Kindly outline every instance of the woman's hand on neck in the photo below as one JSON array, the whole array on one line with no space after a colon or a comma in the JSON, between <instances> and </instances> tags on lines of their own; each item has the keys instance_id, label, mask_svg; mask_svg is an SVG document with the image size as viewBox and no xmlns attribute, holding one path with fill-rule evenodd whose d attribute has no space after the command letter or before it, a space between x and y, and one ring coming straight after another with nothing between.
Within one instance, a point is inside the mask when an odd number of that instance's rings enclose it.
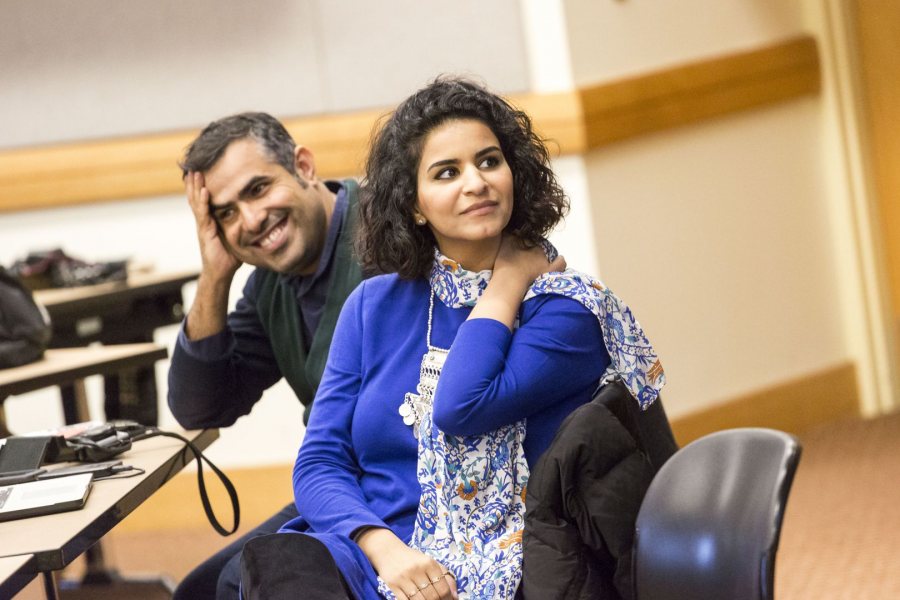
<instances>
[{"instance_id":1,"label":"woman's hand on neck","mask_svg":"<svg viewBox=\"0 0 900 600\"><path fill-rule=\"evenodd\" d=\"M564 258L560 256L550 263L541 247L525 249L519 239L509 235L504 235L493 263L493 271L490 282L470 314L468 318L489 318L499 321L512 330L520 306L525 294L535 279L547 272L564 270L566 266Z\"/></svg>"},{"instance_id":2,"label":"woman's hand on neck","mask_svg":"<svg viewBox=\"0 0 900 600\"><path fill-rule=\"evenodd\" d=\"M477 242L469 242L464 244L438 245L440 253L456 262L466 270L472 272L477 272L493 269L502 246L502 237L491 238Z\"/></svg>"}]
</instances>

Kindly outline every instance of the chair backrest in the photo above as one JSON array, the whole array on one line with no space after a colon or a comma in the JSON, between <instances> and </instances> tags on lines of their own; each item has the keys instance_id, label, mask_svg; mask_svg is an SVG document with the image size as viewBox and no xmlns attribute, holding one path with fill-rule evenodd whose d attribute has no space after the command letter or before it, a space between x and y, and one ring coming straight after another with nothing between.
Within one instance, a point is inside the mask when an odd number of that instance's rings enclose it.
<instances>
[{"instance_id":1,"label":"chair backrest","mask_svg":"<svg viewBox=\"0 0 900 600\"><path fill-rule=\"evenodd\" d=\"M802 449L794 436L770 429L746 428L720 431L696 440L675 453L656 474L644 498L637 518L633 568L636 600L680 600L698 598L741 600L772 600L775 558L787 498Z\"/></svg>"}]
</instances>

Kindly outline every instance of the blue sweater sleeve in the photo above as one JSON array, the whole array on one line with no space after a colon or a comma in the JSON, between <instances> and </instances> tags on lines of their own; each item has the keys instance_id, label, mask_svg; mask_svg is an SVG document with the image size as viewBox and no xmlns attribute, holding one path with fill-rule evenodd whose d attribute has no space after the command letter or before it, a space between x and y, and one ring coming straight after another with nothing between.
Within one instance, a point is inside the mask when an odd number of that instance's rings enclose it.
<instances>
[{"instance_id":1,"label":"blue sweater sleeve","mask_svg":"<svg viewBox=\"0 0 900 600\"><path fill-rule=\"evenodd\" d=\"M338 319L322 381L318 389L309 421L293 472L295 503L299 512L315 531L349 535L363 526L388 527L370 508L358 482L359 468L351 435L353 417L362 380L363 367L362 346L362 310L365 288L364 282L348 298Z\"/></svg>"},{"instance_id":2,"label":"blue sweater sleeve","mask_svg":"<svg viewBox=\"0 0 900 600\"><path fill-rule=\"evenodd\" d=\"M174 349L168 374L168 405L181 426L189 429L230 426L241 416L249 413L255 403L261 398L263 391L279 380L282 375L275 361L273 350L259 320L255 304L256 294L255 271L248 280L235 309L228 316L226 330L207 338L191 342L184 333L183 324Z\"/></svg>"},{"instance_id":3,"label":"blue sweater sleeve","mask_svg":"<svg viewBox=\"0 0 900 600\"><path fill-rule=\"evenodd\" d=\"M529 319L513 332L500 322L490 319L469 319L459 329L443 368L434 399L434 422L442 431L459 436L481 434L530 416L589 389L597 383L610 362L603 341L599 320L578 301L556 295L548 294L529 300L538 304L528 309Z\"/></svg>"}]
</instances>

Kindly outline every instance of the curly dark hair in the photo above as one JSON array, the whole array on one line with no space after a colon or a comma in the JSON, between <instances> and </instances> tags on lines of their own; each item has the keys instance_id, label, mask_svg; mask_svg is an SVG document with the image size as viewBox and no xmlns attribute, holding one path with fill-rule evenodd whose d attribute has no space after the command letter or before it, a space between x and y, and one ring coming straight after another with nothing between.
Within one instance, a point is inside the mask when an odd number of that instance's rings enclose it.
<instances>
[{"instance_id":1,"label":"curly dark hair","mask_svg":"<svg viewBox=\"0 0 900 600\"><path fill-rule=\"evenodd\" d=\"M213 167L231 143L246 138L252 138L260 144L273 162L279 164L292 174L296 174L294 159L295 142L282 123L274 117L266 113L258 112L246 112L222 118L212 122L204 128L195 140L188 146L183 159L179 164L184 177L189 171L205 172Z\"/></svg>"},{"instance_id":2,"label":"curly dark hair","mask_svg":"<svg viewBox=\"0 0 900 600\"><path fill-rule=\"evenodd\" d=\"M436 241L430 229L414 224L413 210L417 201L417 172L426 137L436 127L454 119L476 119L488 126L497 138L512 174L514 199L511 218L504 231L515 235L528 247L534 247L567 214L569 203L549 165L549 153L542 140L535 134L528 116L479 84L461 78L442 76L403 101L375 133L366 163L366 171L359 207L360 222L356 237L356 251L364 268L373 272L396 273L405 278L426 276L431 268Z\"/></svg>"}]
</instances>

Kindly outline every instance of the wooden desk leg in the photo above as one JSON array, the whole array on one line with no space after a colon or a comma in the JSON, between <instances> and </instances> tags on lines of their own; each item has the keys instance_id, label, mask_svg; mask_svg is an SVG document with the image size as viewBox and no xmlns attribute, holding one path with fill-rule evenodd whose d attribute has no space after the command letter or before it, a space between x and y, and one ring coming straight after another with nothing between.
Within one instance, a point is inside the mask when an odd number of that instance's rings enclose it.
<instances>
[{"instance_id":1,"label":"wooden desk leg","mask_svg":"<svg viewBox=\"0 0 900 600\"><path fill-rule=\"evenodd\" d=\"M123 370L117 374L104 377L105 402L104 407L107 420L120 419L134 420L144 425L154 426L158 424L158 394L156 384L155 368L151 366L142 368Z\"/></svg>"},{"instance_id":2,"label":"wooden desk leg","mask_svg":"<svg viewBox=\"0 0 900 600\"><path fill-rule=\"evenodd\" d=\"M75 406L75 414L78 422L90 421L90 413L88 405L85 384L83 379L80 379L73 382Z\"/></svg>"},{"instance_id":3,"label":"wooden desk leg","mask_svg":"<svg viewBox=\"0 0 900 600\"><path fill-rule=\"evenodd\" d=\"M60 392L63 404L64 420L66 424L70 424L84 422L90 420L90 414L87 401L87 397L84 380L76 380L72 385L60 386Z\"/></svg>"},{"instance_id":4,"label":"wooden desk leg","mask_svg":"<svg viewBox=\"0 0 900 600\"><path fill-rule=\"evenodd\" d=\"M7 437L12 435L7 426L7 424L3 402L4 398L0 398L0 438Z\"/></svg>"},{"instance_id":5,"label":"wooden desk leg","mask_svg":"<svg viewBox=\"0 0 900 600\"><path fill-rule=\"evenodd\" d=\"M59 593L54 573L53 571L44 571L42 574L44 579L45 595L48 600L59 600Z\"/></svg>"},{"instance_id":6,"label":"wooden desk leg","mask_svg":"<svg viewBox=\"0 0 900 600\"><path fill-rule=\"evenodd\" d=\"M120 578L118 571L107 566L104 555L102 540L88 548L85 553L86 563L86 571L82 580L82 584L111 584Z\"/></svg>"}]
</instances>

